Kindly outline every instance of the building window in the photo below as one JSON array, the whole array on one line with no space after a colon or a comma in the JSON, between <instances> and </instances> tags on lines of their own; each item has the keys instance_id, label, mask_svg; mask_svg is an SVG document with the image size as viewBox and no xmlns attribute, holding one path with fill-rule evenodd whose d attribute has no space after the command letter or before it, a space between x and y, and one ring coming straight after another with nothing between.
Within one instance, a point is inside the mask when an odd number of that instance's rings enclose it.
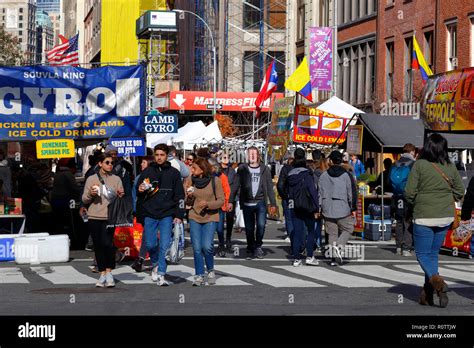
<instances>
[{"instance_id":1,"label":"building window","mask_svg":"<svg viewBox=\"0 0 474 348\"><path fill-rule=\"evenodd\" d=\"M260 87L259 84L260 78L259 74L260 58L259 52L250 51L246 51L244 54L243 70L244 80L244 92L258 92Z\"/></svg>"},{"instance_id":2,"label":"building window","mask_svg":"<svg viewBox=\"0 0 474 348\"><path fill-rule=\"evenodd\" d=\"M23 28L23 23L19 23L19 28Z\"/></svg>"},{"instance_id":3,"label":"building window","mask_svg":"<svg viewBox=\"0 0 474 348\"><path fill-rule=\"evenodd\" d=\"M367 14L367 0L359 0L359 16L361 17L365 17Z\"/></svg>"},{"instance_id":4,"label":"building window","mask_svg":"<svg viewBox=\"0 0 474 348\"><path fill-rule=\"evenodd\" d=\"M433 38L434 36L433 31L429 31L424 33L423 52L424 57L428 65L433 72L433 67L434 55L433 57L434 52L433 47Z\"/></svg>"},{"instance_id":5,"label":"building window","mask_svg":"<svg viewBox=\"0 0 474 348\"><path fill-rule=\"evenodd\" d=\"M456 69L458 65L457 58L457 23L447 24L448 40L448 70L454 70Z\"/></svg>"},{"instance_id":6,"label":"building window","mask_svg":"<svg viewBox=\"0 0 474 348\"><path fill-rule=\"evenodd\" d=\"M23 20L23 16L21 15L19 15L19 21L22 21Z\"/></svg>"},{"instance_id":7,"label":"building window","mask_svg":"<svg viewBox=\"0 0 474 348\"><path fill-rule=\"evenodd\" d=\"M22 43L22 38L19 38L19 43Z\"/></svg>"},{"instance_id":8,"label":"building window","mask_svg":"<svg viewBox=\"0 0 474 348\"><path fill-rule=\"evenodd\" d=\"M405 68L404 85L405 95L406 101L412 101L413 93L413 73L412 68L413 46L413 39L413 37L405 38L405 44L404 48L405 50L404 54Z\"/></svg>"},{"instance_id":9,"label":"building window","mask_svg":"<svg viewBox=\"0 0 474 348\"><path fill-rule=\"evenodd\" d=\"M322 0L322 8L320 14L320 20L321 26L329 26L330 6L329 0Z\"/></svg>"},{"instance_id":10,"label":"building window","mask_svg":"<svg viewBox=\"0 0 474 348\"><path fill-rule=\"evenodd\" d=\"M305 40L305 7L304 2L301 2L298 8L297 21L297 39L298 41L303 40Z\"/></svg>"},{"instance_id":11,"label":"building window","mask_svg":"<svg viewBox=\"0 0 474 348\"><path fill-rule=\"evenodd\" d=\"M262 10L260 7L260 0L249 0L245 2L243 2L243 18L244 28L249 29L257 25L260 21Z\"/></svg>"},{"instance_id":12,"label":"building window","mask_svg":"<svg viewBox=\"0 0 474 348\"><path fill-rule=\"evenodd\" d=\"M375 42L373 41L368 43L368 60L366 89L366 102L372 102L375 98L375 83L376 79L375 56Z\"/></svg>"},{"instance_id":13,"label":"building window","mask_svg":"<svg viewBox=\"0 0 474 348\"><path fill-rule=\"evenodd\" d=\"M394 43L390 42L386 44L386 99L387 101L392 100L393 96L394 74Z\"/></svg>"},{"instance_id":14,"label":"building window","mask_svg":"<svg viewBox=\"0 0 474 348\"><path fill-rule=\"evenodd\" d=\"M22 36L23 35L23 31L21 29L18 33L19 36Z\"/></svg>"},{"instance_id":15,"label":"building window","mask_svg":"<svg viewBox=\"0 0 474 348\"><path fill-rule=\"evenodd\" d=\"M19 13L23 13L23 8L19 8Z\"/></svg>"},{"instance_id":16,"label":"building window","mask_svg":"<svg viewBox=\"0 0 474 348\"><path fill-rule=\"evenodd\" d=\"M273 59L275 59L275 67L278 74L278 77L277 92L284 92L285 90L284 86L285 74L285 52L283 51L269 51L268 53L270 57L267 56L267 68Z\"/></svg>"},{"instance_id":17,"label":"building window","mask_svg":"<svg viewBox=\"0 0 474 348\"><path fill-rule=\"evenodd\" d=\"M270 26L274 29L285 29L286 27L286 5L284 2L280 1L276 1L274 0L269 2L269 8L268 12L269 18L269 22Z\"/></svg>"}]
</instances>

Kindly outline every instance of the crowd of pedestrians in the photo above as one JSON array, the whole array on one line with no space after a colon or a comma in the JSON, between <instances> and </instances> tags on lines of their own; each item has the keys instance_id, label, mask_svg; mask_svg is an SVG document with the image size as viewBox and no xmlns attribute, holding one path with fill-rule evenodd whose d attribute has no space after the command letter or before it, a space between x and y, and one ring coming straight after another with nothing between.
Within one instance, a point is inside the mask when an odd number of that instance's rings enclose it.
<instances>
[{"instance_id":1,"label":"crowd of pedestrians","mask_svg":"<svg viewBox=\"0 0 474 348\"><path fill-rule=\"evenodd\" d=\"M144 228L141 250L132 267L138 272L144 271L146 254L150 256L152 280L160 286L170 285L166 278L167 266L166 253L171 243L174 226L186 223L189 228L195 271L193 286L216 283L214 257L226 257L232 250L232 235L237 210L241 209L245 226L247 260L265 258L264 239L268 215L275 215L277 207L271 168L263 163L259 149L253 146L246 150L247 161L237 165L230 163L229 154L216 148L202 148L188 155L182 162L175 147L159 144L154 147L152 156L142 157L139 172L133 180L130 164L117 156L117 149L111 146L89 159L91 163L82 193L75 185L73 175L69 170L73 165L65 160L60 162L54 178L57 186L53 191L54 210L59 217L64 214L65 204L79 194L81 199L81 214L87 214L97 270L100 274L97 287L111 287L115 285L112 274L117 258L113 242L114 230L107 227L108 205L116 196L132 195L135 220ZM426 276L419 303L425 305L434 305L434 294L438 297L442 308L448 304L447 285L438 269L438 255L448 230L455 220L455 202L462 200L465 192L459 173L448 157L447 140L440 135L432 134L419 153L413 144L406 144L400 157L395 163L388 159L384 161L384 170L372 185L372 190L383 185L383 191L392 193L392 218L396 221L395 238L397 254L408 257L414 254ZM305 149L297 148L279 171L276 186L283 210L286 234L286 239L290 244L289 256L294 267L319 265L321 253L334 267L345 263L345 248L354 231L358 194L357 181L366 172L362 161L356 156L334 150L327 157L319 150L313 151L309 161ZM469 224L474 203L474 183L471 179L465 197L460 224ZM214 248L215 235L218 247Z\"/></svg>"}]
</instances>

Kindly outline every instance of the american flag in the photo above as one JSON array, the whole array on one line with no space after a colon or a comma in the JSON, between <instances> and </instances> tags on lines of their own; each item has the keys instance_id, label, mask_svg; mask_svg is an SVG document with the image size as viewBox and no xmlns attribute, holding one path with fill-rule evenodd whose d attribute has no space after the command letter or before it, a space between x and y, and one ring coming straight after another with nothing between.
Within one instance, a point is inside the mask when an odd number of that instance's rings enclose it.
<instances>
[{"instance_id":1,"label":"american flag","mask_svg":"<svg viewBox=\"0 0 474 348\"><path fill-rule=\"evenodd\" d=\"M77 35L66 41L56 46L51 50L46 52L49 65L70 65L77 66L79 62L78 49L78 39L79 33Z\"/></svg>"}]
</instances>

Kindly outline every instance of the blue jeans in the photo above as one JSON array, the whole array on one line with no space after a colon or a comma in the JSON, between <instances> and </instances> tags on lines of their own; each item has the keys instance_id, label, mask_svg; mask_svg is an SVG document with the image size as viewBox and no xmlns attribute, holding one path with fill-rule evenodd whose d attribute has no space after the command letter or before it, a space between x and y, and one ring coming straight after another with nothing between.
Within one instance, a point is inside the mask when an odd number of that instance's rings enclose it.
<instances>
[{"instance_id":1,"label":"blue jeans","mask_svg":"<svg viewBox=\"0 0 474 348\"><path fill-rule=\"evenodd\" d=\"M226 213L220 209L219 210L219 221L217 224L217 234L219 242L219 246L224 246L224 224L226 216Z\"/></svg>"},{"instance_id":2,"label":"blue jeans","mask_svg":"<svg viewBox=\"0 0 474 348\"><path fill-rule=\"evenodd\" d=\"M264 234L265 230L266 220L266 209L265 202L261 201L255 206L249 206L243 205L242 207L244 219L246 233L247 243L247 252L253 253L256 248L261 248L263 241ZM256 236L255 235L255 223L257 223Z\"/></svg>"},{"instance_id":3,"label":"blue jeans","mask_svg":"<svg viewBox=\"0 0 474 348\"><path fill-rule=\"evenodd\" d=\"M446 235L449 226L443 227L432 227L414 224L413 233L415 250L418 261L425 274L425 281L428 282L431 277L438 274L438 258L439 252Z\"/></svg>"},{"instance_id":4,"label":"blue jeans","mask_svg":"<svg viewBox=\"0 0 474 348\"><path fill-rule=\"evenodd\" d=\"M282 205L285 221L285 225L287 233L287 236L290 237L293 231L293 224L291 216L289 207L288 206L288 200L282 200Z\"/></svg>"},{"instance_id":5,"label":"blue jeans","mask_svg":"<svg viewBox=\"0 0 474 348\"><path fill-rule=\"evenodd\" d=\"M291 216L294 228L293 233L291 237L291 244L293 256L296 259L300 259L301 257L300 251L302 246L306 239L306 245L307 257L313 257L314 253L315 233L316 229L315 227L316 221L313 214L306 214L298 212L293 209L290 209ZM305 227L308 233L306 238Z\"/></svg>"},{"instance_id":6,"label":"blue jeans","mask_svg":"<svg viewBox=\"0 0 474 348\"><path fill-rule=\"evenodd\" d=\"M162 275L166 275L167 265L165 257L167 249L169 248L171 241L173 218L169 216L158 220L149 217L145 217L145 221L144 229L146 249L148 250L151 262L153 267L158 266L158 274ZM160 232L160 238L158 243L157 234L158 229Z\"/></svg>"},{"instance_id":7,"label":"blue jeans","mask_svg":"<svg viewBox=\"0 0 474 348\"><path fill-rule=\"evenodd\" d=\"M190 233L194 256L195 274L201 276L205 275L204 264L205 261L208 273L214 269L214 252L213 241L217 222L199 223L193 220L190 220Z\"/></svg>"},{"instance_id":8,"label":"blue jeans","mask_svg":"<svg viewBox=\"0 0 474 348\"><path fill-rule=\"evenodd\" d=\"M321 241L322 235L322 219L316 219L315 222L315 243L317 248L321 248L322 246L322 239Z\"/></svg>"}]
</instances>

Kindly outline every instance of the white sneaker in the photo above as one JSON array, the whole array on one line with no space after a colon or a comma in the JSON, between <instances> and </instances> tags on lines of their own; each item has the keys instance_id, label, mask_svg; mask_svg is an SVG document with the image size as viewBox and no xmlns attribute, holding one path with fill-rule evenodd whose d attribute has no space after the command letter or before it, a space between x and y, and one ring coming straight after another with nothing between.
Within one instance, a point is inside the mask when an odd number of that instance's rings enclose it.
<instances>
[{"instance_id":1,"label":"white sneaker","mask_svg":"<svg viewBox=\"0 0 474 348\"><path fill-rule=\"evenodd\" d=\"M200 286L204 284L204 278L202 276L196 275L195 274L194 279L192 286Z\"/></svg>"},{"instance_id":2,"label":"white sneaker","mask_svg":"<svg viewBox=\"0 0 474 348\"><path fill-rule=\"evenodd\" d=\"M154 267L152 270L151 274L152 280L153 282L157 282L159 277L157 267Z\"/></svg>"},{"instance_id":3,"label":"white sneaker","mask_svg":"<svg viewBox=\"0 0 474 348\"><path fill-rule=\"evenodd\" d=\"M333 257L334 257L336 262L340 265L344 264L343 263L343 260L342 256L341 251L338 246L334 246L333 249Z\"/></svg>"},{"instance_id":4,"label":"white sneaker","mask_svg":"<svg viewBox=\"0 0 474 348\"><path fill-rule=\"evenodd\" d=\"M216 276L214 271L210 271L207 276L207 285L215 285L216 283Z\"/></svg>"},{"instance_id":5,"label":"white sneaker","mask_svg":"<svg viewBox=\"0 0 474 348\"><path fill-rule=\"evenodd\" d=\"M398 255L402 255L402 249L400 248L396 248L396 254Z\"/></svg>"},{"instance_id":6,"label":"white sneaker","mask_svg":"<svg viewBox=\"0 0 474 348\"><path fill-rule=\"evenodd\" d=\"M306 265L310 265L315 266L319 265L319 261L313 257L307 257L305 263Z\"/></svg>"},{"instance_id":7,"label":"white sneaker","mask_svg":"<svg viewBox=\"0 0 474 348\"><path fill-rule=\"evenodd\" d=\"M106 281L107 281L106 276L107 275L101 275L98 281L95 286L98 287L103 287L101 288L105 287Z\"/></svg>"},{"instance_id":8,"label":"white sneaker","mask_svg":"<svg viewBox=\"0 0 474 348\"><path fill-rule=\"evenodd\" d=\"M291 243L291 241L289 237L286 237L284 241L288 243Z\"/></svg>"},{"instance_id":9,"label":"white sneaker","mask_svg":"<svg viewBox=\"0 0 474 348\"><path fill-rule=\"evenodd\" d=\"M165 276L163 275L158 275L157 284L159 286L169 286L169 283L165 280Z\"/></svg>"},{"instance_id":10,"label":"white sneaker","mask_svg":"<svg viewBox=\"0 0 474 348\"><path fill-rule=\"evenodd\" d=\"M302 264L302 260L298 259L295 259L293 263L293 266L296 267L300 266Z\"/></svg>"},{"instance_id":11,"label":"white sneaker","mask_svg":"<svg viewBox=\"0 0 474 348\"><path fill-rule=\"evenodd\" d=\"M110 287L115 287L115 282L113 276L111 272L107 272L105 278L106 276L106 281L105 286L109 288Z\"/></svg>"}]
</instances>

